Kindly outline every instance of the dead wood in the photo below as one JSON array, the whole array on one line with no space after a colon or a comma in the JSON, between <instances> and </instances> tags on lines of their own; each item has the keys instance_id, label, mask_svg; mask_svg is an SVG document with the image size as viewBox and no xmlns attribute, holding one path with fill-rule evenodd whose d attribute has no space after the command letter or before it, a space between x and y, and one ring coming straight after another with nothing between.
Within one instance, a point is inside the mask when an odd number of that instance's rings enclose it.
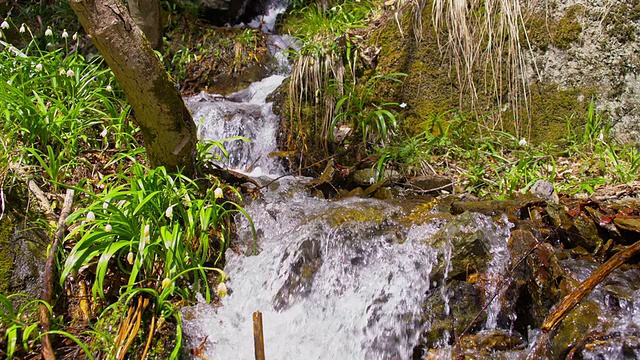
<instances>
[{"instance_id":1,"label":"dead wood","mask_svg":"<svg viewBox=\"0 0 640 360\"><path fill-rule=\"evenodd\" d=\"M544 333L549 332L556 329L566 315L601 282L614 270L627 261L640 251L640 241L629 246L624 250L619 252L614 255L606 262L593 272L591 276L587 279L562 300L559 304L547 317L541 328Z\"/></svg>"},{"instance_id":2,"label":"dead wood","mask_svg":"<svg viewBox=\"0 0 640 360\"><path fill-rule=\"evenodd\" d=\"M66 218L70 215L75 191L69 188L66 193L61 213L58 220L58 229L55 233L45 266L43 281L43 288L41 296L42 301L52 306L53 288L56 266L56 258L59 245L64 237L66 230ZM49 307L41 303L39 310L40 320L43 334L42 339L42 355L45 360L55 360L55 354L49 337L47 332L51 330Z\"/></svg>"}]
</instances>

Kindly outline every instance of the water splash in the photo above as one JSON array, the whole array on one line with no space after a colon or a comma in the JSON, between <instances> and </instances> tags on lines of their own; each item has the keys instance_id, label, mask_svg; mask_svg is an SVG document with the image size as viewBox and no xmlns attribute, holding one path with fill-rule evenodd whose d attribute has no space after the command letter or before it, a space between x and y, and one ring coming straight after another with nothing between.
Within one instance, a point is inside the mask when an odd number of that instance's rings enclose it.
<instances>
[{"instance_id":1,"label":"water splash","mask_svg":"<svg viewBox=\"0 0 640 360\"><path fill-rule=\"evenodd\" d=\"M410 229L405 242L397 236L398 225L393 221L402 209L377 200L352 199L338 203L296 195L282 203L275 197L251 204L247 208L260 232L260 253L254 256L230 255L226 270L231 278L229 284L232 294L223 300L224 307L216 309L204 303L183 312L190 342L195 346L207 336L206 355L210 358L228 358L251 359L253 355L251 327L251 313L257 310L263 311L267 357L277 359L410 359L422 329L421 311L422 295L429 289L429 277L434 257L423 241L438 230L433 224ZM248 230L243 226L239 234L246 234Z\"/></svg>"},{"instance_id":2,"label":"water splash","mask_svg":"<svg viewBox=\"0 0 640 360\"><path fill-rule=\"evenodd\" d=\"M281 84L285 77L281 75L274 75L252 84L248 88L225 97L218 95L211 95L204 92L185 99L185 103L191 111L198 128L198 137L202 140L212 140L217 141L235 136L242 136L248 138L251 142L238 141L228 142L224 144L229 154L229 158L223 160L223 165L246 172L250 172L260 169L257 173L279 174L283 172L281 164L269 155L277 150L276 135L279 127L278 118L272 111L272 104L266 101L267 97Z\"/></svg>"}]
</instances>

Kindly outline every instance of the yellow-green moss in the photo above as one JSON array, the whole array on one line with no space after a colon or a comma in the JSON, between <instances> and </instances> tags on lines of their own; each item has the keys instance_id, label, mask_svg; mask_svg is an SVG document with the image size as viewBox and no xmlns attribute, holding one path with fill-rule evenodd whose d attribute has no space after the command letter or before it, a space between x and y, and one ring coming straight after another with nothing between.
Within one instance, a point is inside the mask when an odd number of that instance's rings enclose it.
<instances>
[{"instance_id":1,"label":"yellow-green moss","mask_svg":"<svg viewBox=\"0 0 640 360\"><path fill-rule=\"evenodd\" d=\"M588 104L592 96L596 93L595 89L588 88L578 89L560 89L557 84L550 84L534 84L531 88L532 123L531 140L537 142L553 143L561 139L567 135L567 120L570 119L572 127L583 126L585 122L587 112Z\"/></svg>"},{"instance_id":2,"label":"yellow-green moss","mask_svg":"<svg viewBox=\"0 0 640 360\"><path fill-rule=\"evenodd\" d=\"M566 49L572 46L572 44L579 42L582 31L582 27L578 19L579 16L583 16L584 10L582 5L575 5L568 8L565 12L563 17L558 20L551 19L548 14L543 11L532 14L529 18L526 25L528 36L531 44L542 50L546 50L551 45L562 49Z\"/></svg>"},{"instance_id":3,"label":"yellow-green moss","mask_svg":"<svg viewBox=\"0 0 640 360\"><path fill-rule=\"evenodd\" d=\"M640 0L632 0L625 2L620 2L613 6L607 14L603 21L603 25L606 29L607 35L617 40L622 44L636 41L636 24L639 19L640 21Z\"/></svg>"},{"instance_id":4,"label":"yellow-green moss","mask_svg":"<svg viewBox=\"0 0 640 360\"><path fill-rule=\"evenodd\" d=\"M424 32L422 41L416 40L413 32L411 11L405 11L401 23L402 29L399 28L396 22L389 22L372 37L372 44L381 48L376 69L376 74L386 74L399 72L407 74L402 84L389 84L377 93L382 101L392 101L408 104L402 129L411 135L421 131L420 124L426 121L432 114L436 114L459 107L459 90L455 81L455 74L451 72L447 62L443 60L438 45L435 31L431 25L431 6L426 6L423 15Z\"/></svg>"}]
</instances>

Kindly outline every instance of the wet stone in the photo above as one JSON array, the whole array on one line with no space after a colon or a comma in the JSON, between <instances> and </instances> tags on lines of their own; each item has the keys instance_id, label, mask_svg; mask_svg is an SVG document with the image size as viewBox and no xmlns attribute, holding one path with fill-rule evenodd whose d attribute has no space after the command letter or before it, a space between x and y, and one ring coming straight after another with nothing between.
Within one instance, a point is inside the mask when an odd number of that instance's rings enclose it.
<instances>
[{"instance_id":1,"label":"wet stone","mask_svg":"<svg viewBox=\"0 0 640 360\"><path fill-rule=\"evenodd\" d=\"M444 190L449 192L449 193L453 192L453 185L452 180L446 177L435 175L430 175L426 176L420 176L408 179L406 187L412 190L416 190L422 192L430 192Z\"/></svg>"},{"instance_id":2,"label":"wet stone","mask_svg":"<svg viewBox=\"0 0 640 360\"><path fill-rule=\"evenodd\" d=\"M292 253L286 252L283 256L282 263L290 262L286 269L287 273L286 279L274 298L274 308L279 311L288 308L293 300L304 296L310 292L313 282L315 272L319 269L323 262L320 247L320 242L317 240L305 240ZM287 258L292 257L292 259Z\"/></svg>"},{"instance_id":3,"label":"wet stone","mask_svg":"<svg viewBox=\"0 0 640 360\"><path fill-rule=\"evenodd\" d=\"M446 224L433 238L429 240L429 245L436 249L440 249L437 263L434 267L432 273L432 279L441 279L447 270L447 279L457 278L464 279L469 269L474 269L480 272L485 270L491 257L489 243L491 232L495 226L492 220L480 214L467 212L460 215ZM449 257L448 264L442 251L444 249L451 249L451 253ZM487 224L484 228L482 224Z\"/></svg>"},{"instance_id":4,"label":"wet stone","mask_svg":"<svg viewBox=\"0 0 640 360\"><path fill-rule=\"evenodd\" d=\"M424 320L428 324L422 337L423 344L428 348L441 347L454 342L454 334L460 334L473 322L473 324L470 328L473 332L479 330L486 320L486 313L482 311L482 294L475 286L465 281L454 280L447 284L444 290L440 287L434 288L428 293L428 297L424 304ZM443 300L443 293L447 298L449 300ZM475 315L480 314L474 323ZM446 343L443 343L443 339L447 339Z\"/></svg>"},{"instance_id":5,"label":"wet stone","mask_svg":"<svg viewBox=\"0 0 640 360\"><path fill-rule=\"evenodd\" d=\"M565 358L570 348L576 345L584 339L594 328L600 322L599 317L603 315L600 307L595 301L582 301L566 316L551 339L551 357L557 359Z\"/></svg>"}]
</instances>

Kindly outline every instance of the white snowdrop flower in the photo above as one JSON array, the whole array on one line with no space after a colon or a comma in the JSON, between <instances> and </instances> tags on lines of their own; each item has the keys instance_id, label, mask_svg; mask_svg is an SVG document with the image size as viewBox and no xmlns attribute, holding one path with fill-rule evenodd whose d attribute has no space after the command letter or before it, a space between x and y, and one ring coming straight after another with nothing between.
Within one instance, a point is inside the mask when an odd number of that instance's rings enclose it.
<instances>
[{"instance_id":1,"label":"white snowdrop flower","mask_svg":"<svg viewBox=\"0 0 640 360\"><path fill-rule=\"evenodd\" d=\"M73 70L69 69L66 73L66 76L69 77L73 77L75 74Z\"/></svg>"},{"instance_id":2,"label":"white snowdrop flower","mask_svg":"<svg viewBox=\"0 0 640 360\"><path fill-rule=\"evenodd\" d=\"M112 90L112 89L111 85L107 85L106 87L106 91L111 92Z\"/></svg>"},{"instance_id":3,"label":"white snowdrop flower","mask_svg":"<svg viewBox=\"0 0 640 360\"><path fill-rule=\"evenodd\" d=\"M174 206L169 206L166 210L165 215L167 218L171 218L172 217L173 207Z\"/></svg>"},{"instance_id":4,"label":"white snowdrop flower","mask_svg":"<svg viewBox=\"0 0 640 360\"><path fill-rule=\"evenodd\" d=\"M172 284L170 279L167 277L162 280L162 287L163 289L166 288Z\"/></svg>"},{"instance_id":5,"label":"white snowdrop flower","mask_svg":"<svg viewBox=\"0 0 640 360\"><path fill-rule=\"evenodd\" d=\"M11 80L7 80L6 83L9 85L11 85Z\"/></svg>"},{"instance_id":6,"label":"white snowdrop flower","mask_svg":"<svg viewBox=\"0 0 640 360\"><path fill-rule=\"evenodd\" d=\"M39 72L42 71L43 67L41 63L39 63L35 66L35 70Z\"/></svg>"},{"instance_id":7,"label":"white snowdrop flower","mask_svg":"<svg viewBox=\"0 0 640 360\"><path fill-rule=\"evenodd\" d=\"M59 74L60 75L65 75L66 73L67 72L63 69L60 69Z\"/></svg>"},{"instance_id":8,"label":"white snowdrop flower","mask_svg":"<svg viewBox=\"0 0 640 360\"><path fill-rule=\"evenodd\" d=\"M528 144L526 140L527 139L522 138L519 142L519 146L523 147L527 145Z\"/></svg>"},{"instance_id":9,"label":"white snowdrop flower","mask_svg":"<svg viewBox=\"0 0 640 360\"><path fill-rule=\"evenodd\" d=\"M407 104L403 102L404 103L399 104L399 107L404 109L405 107L406 109Z\"/></svg>"},{"instance_id":10,"label":"white snowdrop flower","mask_svg":"<svg viewBox=\"0 0 640 360\"><path fill-rule=\"evenodd\" d=\"M129 252L127 255L127 262L131 265L133 265L134 261L134 256L133 252Z\"/></svg>"},{"instance_id":11,"label":"white snowdrop flower","mask_svg":"<svg viewBox=\"0 0 640 360\"><path fill-rule=\"evenodd\" d=\"M107 136L108 132L107 128L104 128L100 134L101 137L103 138Z\"/></svg>"},{"instance_id":12,"label":"white snowdrop flower","mask_svg":"<svg viewBox=\"0 0 640 360\"><path fill-rule=\"evenodd\" d=\"M223 190L219 187L217 187L214 191L214 195L215 199L222 198L223 198L224 194L223 195Z\"/></svg>"},{"instance_id":13,"label":"white snowdrop flower","mask_svg":"<svg viewBox=\"0 0 640 360\"><path fill-rule=\"evenodd\" d=\"M148 224L146 225L145 226L144 231L143 233L146 238L148 238L150 233L150 225Z\"/></svg>"},{"instance_id":14,"label":"white snowdrop flower","mask_svg":"<svg viewBox=\"0 0 640 360\"><path fill-rule=\"evenodd\" d=\"M53 33L50 27L49 26L45 32L45 36L53 36Z\"/></svg>"},{"instance_id":15,"label":"white snowdrop flower","mask_svg":"<svg viewBox=\"0 0 640 360\"><path fill-rule=\"evenodd\" d=\"M228 293L228 289L225 283L223 282L222 282L218 284L217 289L217 294L221 297L225 297L227 294Z\"/></svg>"},{"instance_id":16,"label":"white snowdrop flower","mask_svg":"<svg viewBox=\"0 0 640 360\"><path fill-rule=\"evenodd\" d=\"M73 34L72 38L74 41L77 40L78 35L77 32Z\"/></svg>"},{"instance_id":17,"label":"white snowdrop flower","mask_svg":"<svg viewBox=\"0 0 640 360\"><path fill-rule=\"evenodd\" d=\"M598 140L602 142L604 141L604 134L601 132L598 137Z\"/></svg>"},{"instance_id":18,"label":"white snowdrop flower","mask_svg":"<svg viewBox=\"0 0 640 360\"><path fill-rule=\"evenodd\" d=\"M109 205L109 203L110 202L106 201L104 202L103 203L103 209L107 209Z\"/></svg>"},{"instance_id":19,"label":"white snowdrop flower","mask_svg":"<svg viewBox=\"0 0 640 360\"><path fill-rule=\"evenodd\" d=\"M66 39L67 37L68 39L69 35L67 31L66 30L65 28L61 36L61 37Z\"/></svg>"},{"instance_id":20,"label":"white snowdrop flower","mask_svg":"<svg viewBox=\"0 0 640 360\"><path fill-rule=\"evenodd\" d=\"M9 29L10 27L9 23L5 20L0 24L0 28L5 29Z\"/></svg>"},{"instance_id":21,"label":"white snowdrop flower","mask_svg":"<svg viewBox=\"0 0 640 360\"><path fill-rule=\"evenodd\" d=\"M87 222L91 222L95 221L95 214L91 211L90 210L87 214L86 219Z\"/></svg>"},{"instance_id":22,"label":"white snowdrop flower","mask_svg":"<svg viewBox=\"0 0 640 360\"><path fill-rule=\"evenodd\" d=\"M26 28L24 24L23 23L19 29L20 34L21 33L25 33L26 32Z\"/></svg>"},{"instance_id":23,"label":"white snowdrop flower","mask_svg":"<svg viewBox=\"0 0 640 360\"><path fill-rule=\"evenodd\" d=\"M106 224L105 227L105 232L109 233L113 231L112 225L108 224Z\"/></svg>"}]
</instances>

